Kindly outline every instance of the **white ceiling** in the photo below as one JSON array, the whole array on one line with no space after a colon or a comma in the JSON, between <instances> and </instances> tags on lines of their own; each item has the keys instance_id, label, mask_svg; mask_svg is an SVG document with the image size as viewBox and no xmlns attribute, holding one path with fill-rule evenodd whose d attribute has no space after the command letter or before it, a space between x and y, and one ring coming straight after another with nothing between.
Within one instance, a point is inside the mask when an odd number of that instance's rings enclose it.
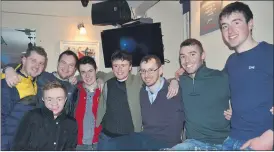
<instances>
[{"instance_id":1,"label":"white ceiling","mask_svg":"<svg viewBox=\"0 0 274 152\"><path fill-rule=\"evenodd\" d=\"M129 5L129 7L136 8L142 3L145 1L135 1L127 0L127 1ZM91 1L92 4L95 3L106 1L107 0L100 0L102 1L94 0L96 1Z\"/></svg>"},{"instance_id":2,"label":"white ceiling","mask_svg":"<svg viewBox=\"0 0 274 152\"><path fill-rule=\"evenodd\" d=\"M152 7L158 2L160 1L158 0L142 1L137 1L127 0L129 7L132 8L133 12L134 12L135 16L139 16L140 17L145 15L146 11ZM100 1L91 1L92 4L95 3L106 1L107 0L104 0Z\"/></svg>"},{"instance_id":3,"label":"white ceiling","mask_svg":"<svg viewBox=\"0 0 274 152\"><path fill-rule=\"evenodd\" d=\"M64 1L11 1L5 1L1 2L2 5L1 12L12 12L28 14L36 14L43 15L58 16L62 17L77 16L77 17L84 16L90 16L91 9L91 5L94 3L105 1L105 0L94 0L90 1L87 7L83 7L80 1L69 1L64 3ZM137 1L127 0L129 6L133 11L135 15L141 14L141 16L152 6L160 0L141 1ZM65 11L61 8L66 8L66 10L71 10L69 11Z\"/></svg>"},{"instance_id":4,"label":"white ceiling","mask_svg":"<svg viewBox=\"0 0 274 152\"><path fill-rule=\"evenodd\" d=\"M127 1L129 5L129 7L136 8L144 2L145 1Z\"/></svg>"}]
</instances>

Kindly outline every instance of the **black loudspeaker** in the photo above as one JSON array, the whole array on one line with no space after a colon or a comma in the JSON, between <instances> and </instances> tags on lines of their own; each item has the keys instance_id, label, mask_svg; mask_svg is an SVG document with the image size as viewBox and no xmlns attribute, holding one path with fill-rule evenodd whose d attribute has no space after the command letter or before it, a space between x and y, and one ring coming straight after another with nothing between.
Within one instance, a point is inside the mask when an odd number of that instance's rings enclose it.
<instances>
[{"instance_id":1,"label":"black loudspeaker","mask_svg":"<svg viewBox=\"0 0 274 152\"><path fill-rule=\"evenodd\" d=\"M121 25L130 21L131 21L131 11L128 4L126 0L108 0L106 1L92 4L91 15L92 24L95 25L117 25L117 24Z\"/></svg>"}]
</instances>

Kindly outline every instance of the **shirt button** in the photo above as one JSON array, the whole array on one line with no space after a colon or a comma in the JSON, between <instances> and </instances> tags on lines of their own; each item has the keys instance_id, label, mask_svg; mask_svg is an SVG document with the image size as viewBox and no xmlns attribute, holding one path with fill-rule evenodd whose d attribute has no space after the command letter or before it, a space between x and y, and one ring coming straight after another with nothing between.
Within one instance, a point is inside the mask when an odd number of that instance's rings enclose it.
<instances>
[{"instance_id":1,"label":"shirt button","mask_svg":"<svg viewBox=\"0 0 274 152\"><path fill-rule=\"evenodd\" d=\"M58 122L55 123L58 124Z\"/></svg>"},{"instance_id":2,"label":"shirt button","mask_svg":"<svg viewBox=\"0 0 274 152\"><path fill-rule=\"evenodd\" d=\"M55 145L56 145L56 142L52 143Z\"/></svg>"}]
</instances>

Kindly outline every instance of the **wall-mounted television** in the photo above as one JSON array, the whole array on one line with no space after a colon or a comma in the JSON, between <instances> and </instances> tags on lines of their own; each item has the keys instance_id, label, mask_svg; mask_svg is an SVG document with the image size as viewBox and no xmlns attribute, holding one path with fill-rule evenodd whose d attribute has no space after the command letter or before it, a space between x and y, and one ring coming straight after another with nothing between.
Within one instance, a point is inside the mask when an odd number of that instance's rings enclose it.
<instances>
[{"instance_id":1,"label":"wall-mounted television","mask_svg":"<svg viewBox=\"0 0 274 152\"><path fill-rule=\"evenodd\" d=\"M101 34L102 45L104 58L105 67L107 68L111 67L111 54L117 50L123 50L128 52L132 54L133 60L132 66L135 67L139 66L141 59L146 55L152 54L158 56L163 64L164 64L164 51L162 39L161 24L159 23L151 23L147 24L142 24L126 27L118 28L116 29L104 30Z\"/></svg>"}]
</instances>

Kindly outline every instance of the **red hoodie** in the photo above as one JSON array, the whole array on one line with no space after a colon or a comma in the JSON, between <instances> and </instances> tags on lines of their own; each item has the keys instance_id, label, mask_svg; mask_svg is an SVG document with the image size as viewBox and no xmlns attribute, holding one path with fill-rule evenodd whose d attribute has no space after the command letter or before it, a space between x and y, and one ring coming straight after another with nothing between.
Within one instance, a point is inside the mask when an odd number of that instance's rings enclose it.
<instances>
[{"instance_id":1,"label":"red hoodie","mask_svg":"<svg viewBox=\"0 0 274 152\"><path fill-rule=\"evenodd\" d=\"M83 137L83 122L85 113L85 109L87 94L82 82L78 84L79 94L77 103L75 113L75 118L77 122L78 128L78 135L77 140L78 140L77 144L80 145L84 144L83 143L82 141ZM95 120L97 116L97 112L98 106L100 93L101 93L100 89L97 88L94 93L93 99L92 110ZM96 119L95 122L94 134L93 138L92 143L97 143L98 141L99 135L102 129L102 126L96 127Z\"/></svg>"}]
</instances>

